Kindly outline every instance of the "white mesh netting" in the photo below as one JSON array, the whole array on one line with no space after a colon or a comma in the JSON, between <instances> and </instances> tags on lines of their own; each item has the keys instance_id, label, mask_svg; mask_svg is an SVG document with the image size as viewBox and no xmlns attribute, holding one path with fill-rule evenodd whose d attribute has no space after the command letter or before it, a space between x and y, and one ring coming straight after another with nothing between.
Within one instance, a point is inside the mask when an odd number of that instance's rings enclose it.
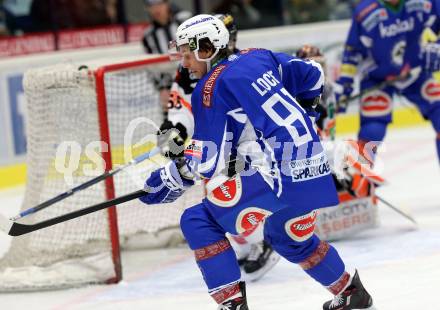
<instances>
[{"instance_id":1,"label":"white mesh netting","mask_svg":"<svg viewBox=\"0 0 440 310\"><path fill-rule=\"evenodd\" d=\"M28 141L26 194L21 210L28 209L104 172L100 153L100 130L98 118L95 84L93 70L85 68L80 70L72 64L64 64L43 69L31 70L24 75L24 85L27 102L27 137ZM14 238L9 251L0 261L0 290L29 290L55 288L107 281L114 276L114 267L111 259L112 251L109 234L108 212L104 210L23 236ZM154 147L156 129L149 122L139 121L139 117L147 118L159 126L163 117L159 101L159 95L154 85L152 74L165 68L153 64L129 69L122 69L105 75L105 90L113 167L119 165ZM141 248L165 246L182 240L178 226L180 215L185 208L199 202L203 195L202 187L195 187L173 204L150 206L144 205L137 200L120 205L117 209L121 248ZM37 222L106 200L105 183L101 182L35 214L23 219L23 222ZM148 171L163 163L163 159L157 157L121 172L114 177L115 195L119 196L140 189Z\"/></svg>"}]
</instances>

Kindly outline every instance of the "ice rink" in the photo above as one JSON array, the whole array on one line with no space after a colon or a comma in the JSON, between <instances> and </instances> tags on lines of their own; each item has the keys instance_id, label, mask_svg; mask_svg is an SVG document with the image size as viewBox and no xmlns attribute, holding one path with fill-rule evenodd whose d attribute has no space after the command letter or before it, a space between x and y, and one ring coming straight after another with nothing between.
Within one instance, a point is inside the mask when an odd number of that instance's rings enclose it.
<instances>
[{"instance_id":1,"label":"ice rink","mask_svg":"<svg viewBox=\"0 0 440 310\"><path fill-rule=\"evenodd\" d=\"M379 158L383 163L383 174L390 184L377 190L379 195L412 214L418 222L418 227L383 204L379 204L381 227L354 236L350 239L334 243L350 270L356 267L359 271L362 281L373 297L377 310L405 310L414 309L435 310L440 309L437 295L440 287L440 170L434 144L434 133L429 125L419 127L389 131ZM175 249L123 253L124 281L118 285L96 286L78 289L33 293L0 294L0 309L64 310L71 309L118 309L203 310L216 309L216 305L208 295L190 251L183 247ZM330 294L307 276L301 269L282 260L277 266L258 282L248 284L247 290L250 310L305 309L322 309L322 303L331 298ZM23 187L0 192L0 213L13 216L20 204ZM0 239L0 255L7 250L9 239L1 234Z\"/></svg>"}]
</instances>

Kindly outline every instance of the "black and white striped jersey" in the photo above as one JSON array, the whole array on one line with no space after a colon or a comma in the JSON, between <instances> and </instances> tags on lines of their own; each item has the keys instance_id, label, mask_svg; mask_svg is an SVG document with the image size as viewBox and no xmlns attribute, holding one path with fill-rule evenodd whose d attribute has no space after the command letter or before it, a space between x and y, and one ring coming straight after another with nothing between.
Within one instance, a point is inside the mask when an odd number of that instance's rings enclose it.
<instances>
[{"instance_id":1,"label":"black and white striped jersey","mask_svg":"<svg viewBox=\"0 0 440 310\"><path fill-rule=\"evenodd\" d=\"M142 42L146 52L150 54L164 54L168 52L168 45L170 41L174 40L177 28L182 22L191 17L191 13L187 11L174 11L173 9L170 22L166 25L161 25L158 23L153 21L149 27L145 30Z\"/></svg>"}]
</instances>

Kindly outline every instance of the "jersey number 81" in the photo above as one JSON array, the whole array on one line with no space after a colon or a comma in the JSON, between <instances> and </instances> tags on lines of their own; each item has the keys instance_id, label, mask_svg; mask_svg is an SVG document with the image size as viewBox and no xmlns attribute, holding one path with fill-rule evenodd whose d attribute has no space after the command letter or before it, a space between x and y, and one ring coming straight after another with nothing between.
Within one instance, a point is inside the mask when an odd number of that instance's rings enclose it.
<instances>
[{"instance_id":1,"label":"jersey number 81","mask_svg":"<svg viewBox=\"0 0 440 310\"><path fill-rule=\"evenodd\" d=\"M302 107L297 104L291 103L284 98L280 93L275 93L262 104L262 108L273 121L278 125L286 128L290 135L296 147L297 147L314 140L304 118L306 112L304 111ZM274 108L278 103L282 104L285 109L289 112L289 115L284 119ZM281 88L281 93L290 99L291 101L296 102L296 101L292 96L285 88Z\"/></svg>"}]
</instances>

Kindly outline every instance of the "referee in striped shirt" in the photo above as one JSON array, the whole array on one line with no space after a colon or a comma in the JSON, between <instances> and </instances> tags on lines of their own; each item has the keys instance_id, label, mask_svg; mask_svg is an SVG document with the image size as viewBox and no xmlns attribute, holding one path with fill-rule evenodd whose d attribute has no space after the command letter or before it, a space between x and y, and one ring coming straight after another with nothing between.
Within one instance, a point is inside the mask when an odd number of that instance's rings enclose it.
<instances>
[{"instance_id":1,"label":"referee in striped shirt","mask_svg":"<svg viewBox=\"0 0 440 310\"><path fill-rule=\"evenodd\" d=\"M168 43L175 39L175 34L178 26L184 21L191 17L192 13L180 10L167 0L145 0L146 9L151 19L151 24L146 30L143 37L142 42L147 54L168 54ZM174 76L170 73L164 72L160 73L154 74L155 87L159 90L160 100L164 113L166 113L168 108L168 100Z\"/></svg>"},{"instance_id":2,"label":"referee in striped shirt","mask_svg":"<svg viewBox=\"0 0 440 310\"><path fill-rule=\"evenodd\" d=\"M164 54L168 52L168 43L175 39L175 35L177 28L182 22L191 17L191 13L187 11L181 11L167 0L145 0L146 8L151 20L151 24L145 31L142 41L146 52L150 54Z\"/></svg>"}]
</instances>

